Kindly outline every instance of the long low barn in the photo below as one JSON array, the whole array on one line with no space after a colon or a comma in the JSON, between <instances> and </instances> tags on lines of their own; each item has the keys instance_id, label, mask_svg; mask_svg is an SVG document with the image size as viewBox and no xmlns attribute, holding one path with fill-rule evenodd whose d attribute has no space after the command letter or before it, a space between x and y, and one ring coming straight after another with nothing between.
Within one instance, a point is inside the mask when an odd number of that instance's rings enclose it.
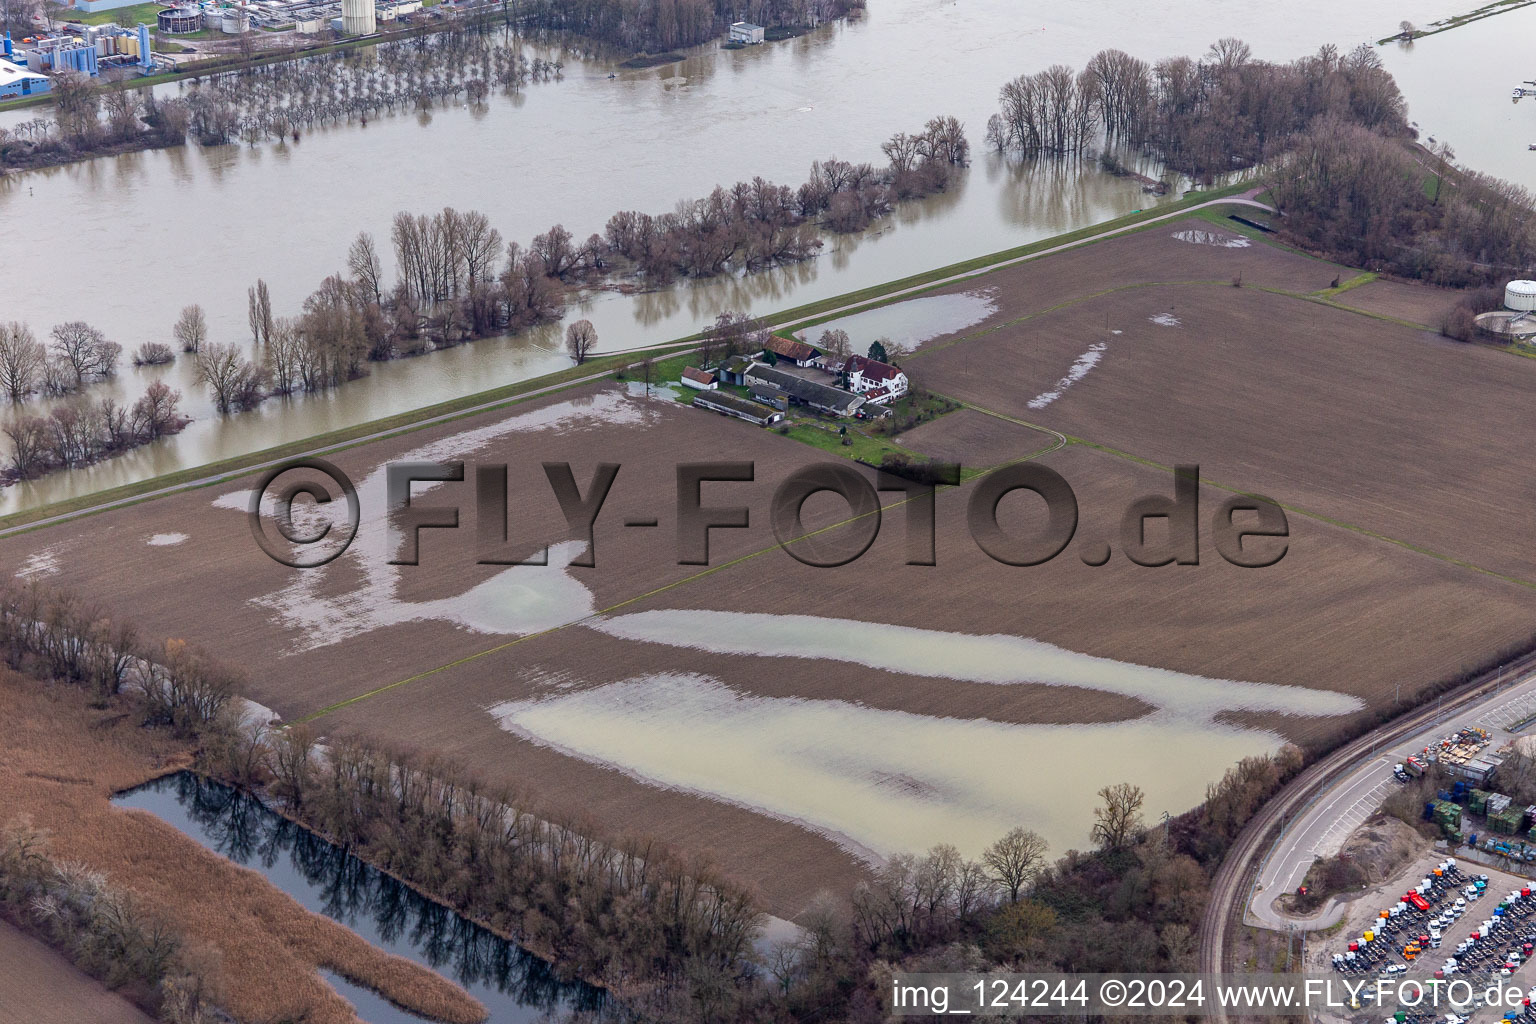
<instances>
[{"instance_id":1,"label":"long low barn","mask_svg":"<svg viewBox=\"0 0 1536 1024\"><path fill-rule=\"evenodd\" d=\"M787 393L791 401L830 415L844 418L852 416L865 402L863 397L755 362L744 373L746 385L759 384L771 385Z\"/></svg>"},{"instance_id":2,"label":"long low barn","mask_svg":"<svg viewBox=\"0 0 1536 1024\"><path fill-rule=\"evenodd\" d=\"M702 391L694 395L691 405L738 418L762 426L766 426L783 419L785 414L775 409L757 402L750 401L728 392L712 391Z\"/></svg>"}]
</instances>

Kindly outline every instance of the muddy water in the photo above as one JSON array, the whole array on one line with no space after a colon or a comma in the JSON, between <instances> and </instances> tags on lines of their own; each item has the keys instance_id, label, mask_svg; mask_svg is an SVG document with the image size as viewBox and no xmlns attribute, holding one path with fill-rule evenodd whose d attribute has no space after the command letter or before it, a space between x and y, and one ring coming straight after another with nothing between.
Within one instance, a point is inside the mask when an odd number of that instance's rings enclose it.
<instances>
[{"instance_id":1,"label":"muddy water","mask_svg":"<svg viewBox=\"0 0 1536 1024\"><path fill-rule=\"evenodd\" d=\"M116 797L116 805L149 811L215 852L257 872L312 911L339 921L379 948L424 965L462 985L490 1011L489 1024L527 1024L546 1019L546 1011L600 1006L604 993L587 985L558 982L547 963L434 903L326 841L280 817L255 800L225 786L181 772ZM339 991L352 1001L368 1024L410 1024L421 1019L356 986L334 979Z\"/></svg>"},{"instance_id":2,"label":"muddy water","mask_svg":"<svg viewBox=\"0 0 1536 1024\"><path fill-rule=\"evenodd\" d=\"M1404 17L1423 23L1461 11L1455 0L1380 0L1350 5L1300 0L1276 20L1272 4L1243 0L1214 11L1204 0L1109 0L1096 4L1021 5L1015 0L876 0L865 19L778 44L731 52L705 46L679 65L611 74L609 65L572 63L562 82L543 84L475 109L459 106L319 130L296 144L180 149L97 160L0 181L0 221L27 258L9 261L0 294L0 316L44 327L71 317L97 322L129 350L148 340L165 340L179 307L194 300L207 307L216 340L244 339L245 289L257 275L270 281L278 313L291 314L322 277L339 269L348 239L361 228L385 238L393 212L451 206L485 210L506 236L524 240L558 220L584 238L621 207L663 211L720 183L760 174L785 183L802 181L811 160L830 155L877 161L880 141L943 111L963 118L977 147L1002 81L1062 61L1079 66L1101 47L1118 46L1145 58L1200 52L1219 35L1242 35L1265 57L1285 60L1330 41L1345 46L1384 35ZM780 309L1080 227L1154 202L1133 182L1080 167L1022 167L979 153L974 167L954 191L911 206L865 235L833 239L814 263L740 279L723 278L638 297L603 293L569 312L595 321L605 350L685 336L723 308ZM194 424L178 437L88 471L62 475L0 495L1 513L260 448L565 366L556 329L381 367L336 395L298 400L225 421L212 414L184 360L168 370L124 375L129 398L161 373L184 391ZM24 110L0 116L0 124L36 115Z\"/></svg>"},{"instance_id":3,"label":"muddy water","mask_svg":"<svg viewBox=\"0 0 1536 1024\"><path fill-rule=\"evenodd\" d=\"M812 341L827 330L844 330L858 351L870 339L886 338L909 350L931 339L963 329L984 320L996 310L995 289L982 288L977 291L919 297L829 321L797 334Z\"/></svg>"},{"instance_id":4,"label":"muddy water","mask_svg":"<svg viewBox=\"0 0 1536 1024\"><path fill-rule=\"evenodd\" d=\"M1389 44L1381 48L1381 56L1410 102L1410 118L1418 123L1422 136L1450 143L1459 164L1507 179L1536 191L1536 153L1529 148L1536 140L1536 96L1513 101L1510 94L1517 85L1533 91L1529 80L1536 79L1536 64L1529 43L1536 31L1536 8L1526 7L1405 44ZM1480 4L1466 4L1468 11Z\"/></svg>"},{"instance_id":5,"label":"muddy water","mask_svg":"<svg viewBox=\"0 0 1536 1024\"><path fill-rule=\"evenodd\" d=\"M856 856L873 858L949 842L971 857L1021 822L1043 835L1057 853L1084 844L1098 789L1130 778L1144 788L1149 821L1165 810L1176 815L1201 800L1208 782L1242 757L1274 751L1283 740L1272 732L1197 721L1167 709L1125 722L1048 726L926 716L825 699L774 698L740 693L709 677L679 674L642 677L587 690L495 705L489 711L507 731L595 763L611 766L649 784L697 793L796 823L828 836ZM1074 765L1073 770L1038 774L1041 764Z\"/></svg>"},{"instance_id":6,"label":"muddy water","mask_svg":"<svg viewBox=\"0 0 1536 1024\"><path fill-rule=\"evenodd\" d=\"M971 856L1021 821L1043 834L1058 852L1082 843L1098 789L1132 777L1146 791L1148 814L1180 813L1201 800L1207 783L1241 757L1273 752L1283 741L1276 732L1222 722L1223 713L1246 711L1291 716L1332 716L1359 710L1362 702L1348 695L1290 686L1208 678L1086 655L1020 636L982 636L802 616L659 609L592 622L589 626L619 638L750 658L805 658L858 664L871 669L1005 686L1026 683L1089 688L1143 700L1155 710L1126 721L1059 726L931 717L824 699L767 697L739 692L710 677L685 673L649 675L587 690L556 692L489 708L501 727L523 738L623 772L649 784L701 794L812 828L856 855L871 859L949 841ZM1040 764L1074 764L1073 771L1052 773L1050 785L1020 785L1020 775Z\"/></svg>"}]
</instances>

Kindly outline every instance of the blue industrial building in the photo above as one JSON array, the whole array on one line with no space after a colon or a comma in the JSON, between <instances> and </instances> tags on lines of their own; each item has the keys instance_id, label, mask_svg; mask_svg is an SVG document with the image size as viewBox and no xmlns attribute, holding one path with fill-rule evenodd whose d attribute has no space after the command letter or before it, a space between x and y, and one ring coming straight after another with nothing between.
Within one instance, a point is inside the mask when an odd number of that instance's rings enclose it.
<instances>
[{"instance_id":1,"label":"blue industrial building","mask_svg":"<svg viewBox=\"0 0 1536 1024\"><path fill-rule=\"evenodd\" d=\"M6 60L0 59L0 99L8 99L47 92L52 84L47 77Z\"/></svg>"}]
</instances>

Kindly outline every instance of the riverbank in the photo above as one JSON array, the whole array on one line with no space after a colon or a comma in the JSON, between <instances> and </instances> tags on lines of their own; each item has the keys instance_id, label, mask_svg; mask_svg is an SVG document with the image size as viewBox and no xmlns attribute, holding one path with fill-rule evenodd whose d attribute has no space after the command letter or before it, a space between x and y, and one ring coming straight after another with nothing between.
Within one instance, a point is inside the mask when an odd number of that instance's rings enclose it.
<instances>
[{"instance_id":1,"label":"riverbank","mask_svg":"<svg viewBox=\"0 0 1536 1024\"><path fill-rule=\"evenodd\" d=\"M92 707L84 689L49 685L0 669L0 700L8 711L0 725L0 743L7 755L0 767L0 801L9 819L22 819L46 833L54 855L102 873L114 887L132 891L187 940L189 952L207 963L223 991L222 1003L240 1020L303 1019L319 1024L357 1024L351 1008L316 972L326 968L431 1018L472 1024L484 1018L484 1009L459 988L428 969L376 949L341 924L306 910L254 873L238 868L148 814L117 811L109 801L113 794L190 765L194 745L142 727L135 709L118 700L103 708Z\"/></svg>"},{"instance_id":2,"label":"riverbank","mask_svg":"<svg viewBox=\"0 0 1536 1024\"><path fill-rule=\"evenodd\" d=\"M1377 45L1384 45L1394 42L1408 42L1434 35L1484 19L1532 5L1536 0L1496 0L1465 14L1459 15L1434 23L1427 29L1411 29L1377 40Z\"/></svg>"},{"instance_id":3,"label":"riverbank","mask_svg":"<svg viewBox=\"0 0 1536 1024\"><path fill-rule=\"evenodd\" d=\"M245 454L165 474L0 517L0 535L26 531L63 519L124 506L177 491L214 485L290 458L334 451L583 384L653 358L696 346L703 333L696 332L670 342L641 349L604 354L565 370ZM766 317L776 332L791 333L839 316L866 311L1016 261L1152 225L1200 205L1239 195L1252 186L1244 182L1207 192L1191 192L1178 201L1023 245L780 311Z\"/></svg>"}]
</instances>

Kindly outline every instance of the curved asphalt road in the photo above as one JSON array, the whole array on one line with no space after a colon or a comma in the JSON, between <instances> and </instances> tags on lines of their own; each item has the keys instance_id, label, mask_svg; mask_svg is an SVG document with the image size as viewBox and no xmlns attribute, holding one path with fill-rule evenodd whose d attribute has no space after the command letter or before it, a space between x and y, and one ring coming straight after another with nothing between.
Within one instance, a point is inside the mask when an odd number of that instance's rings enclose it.
<instances>
[{"instance_id":1,"label":"curved asphalt road","mask_svg":"<svg viewBox=\"0 0 1536 1024\"><path fill-rule=\"evenodd\" d=\"M1511 660L1500 669L1483 674L1456 691L1388 723L1344 745L1306 768L1259 811L1233 844L1212 881L1210 898L1201 927L1199 971L1217 973L1225 969L1227 931L1234 922L1234 908L1252 912L1252 922L1272 929L1294 924L1309 928L1326 926L1339 911L1329 907L1314 919L1291 919L1278 914L1270 906L1274 898L1295 885L1319 849L1326 850L1339 841L1366 815L1367 803L1388 791L1391 767L1402 753L1416 751L1462 725L1481 725L1494 733L1494 743L1510 735L1505 728L1512 717L1536 712L1536 651ZM1225 1013L1218 1006L1210 1016L1225 1022Z\"/></svg>"}]
</instances>

